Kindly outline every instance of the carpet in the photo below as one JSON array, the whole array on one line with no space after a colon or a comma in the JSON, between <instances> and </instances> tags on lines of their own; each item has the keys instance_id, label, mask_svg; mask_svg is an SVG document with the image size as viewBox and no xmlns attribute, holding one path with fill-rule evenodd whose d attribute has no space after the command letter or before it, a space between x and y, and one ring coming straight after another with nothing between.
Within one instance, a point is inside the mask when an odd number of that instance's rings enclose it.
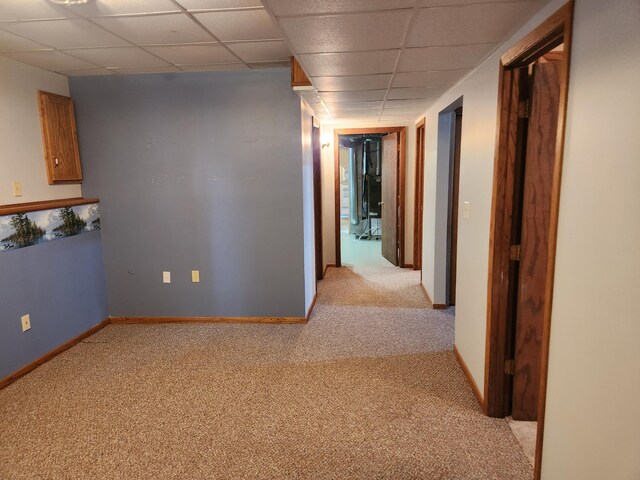
<instances>
[{"instance_id":1,"label":"carpet","mask_svg":"<svg viewBox=\"0 0 640 480\"><path fill-rule=\"evenodd\" d=\"M364 268L329 269L326 279L320 282L316 306L308 325L203 324L111 325L0 391L0 476L3 480L40 479L417 479L487 480L532 479L532 469L505 420L485 417L452 353L454 326L453 312L432 310L418 284L420 273L388 267Z\"/></svg>"}]
</instances>

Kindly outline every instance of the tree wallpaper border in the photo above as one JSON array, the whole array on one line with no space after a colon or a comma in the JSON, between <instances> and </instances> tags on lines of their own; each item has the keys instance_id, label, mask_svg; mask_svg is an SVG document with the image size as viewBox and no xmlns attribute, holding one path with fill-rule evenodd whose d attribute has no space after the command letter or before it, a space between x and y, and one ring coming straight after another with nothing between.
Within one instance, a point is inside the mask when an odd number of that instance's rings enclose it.
<instances>
[{"instance_id":1,"label":"tree wallpaper border","mask_svg":"<svg viewBox=\"0 0 640 480\"><path fill-rule=\"evenodd\" d=\"M0 216L0 252L11 251L51 241L86 233L100 229L99 203L92 203L83 205L40 210L26 213L18 213Z\"/></svg>"}]
</instances>

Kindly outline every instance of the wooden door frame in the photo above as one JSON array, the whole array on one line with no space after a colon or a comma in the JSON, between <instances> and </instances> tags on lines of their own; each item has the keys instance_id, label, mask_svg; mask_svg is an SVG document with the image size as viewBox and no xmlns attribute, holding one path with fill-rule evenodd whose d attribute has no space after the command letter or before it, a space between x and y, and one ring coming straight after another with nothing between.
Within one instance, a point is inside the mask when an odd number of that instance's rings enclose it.
<instances>
[{"instance_id":1,"label":"wooden door frame","mask_svg":"<svg viewBox=\"0 0 640 480\"><path fill-rule=\"evenodd\" d=\"M544 300L544 315L541 354L540 388L536 443L535 480L540 479L541 469L547 383L549 346L560 192L565 132L571 49L574 0L570 1L562 7L505 53L500 60L497 136L494 173L489 255L486 350L485 364L484 409L487 415L494 417L504 417L508 412L508 380L505 374L506 331L509 320L507 316L512 208L518 115L518 93L513 87L514 69L527 65L557 45L563 42L565 57L560 85L560 100L552 188L549 234L549 252Z\"/></svg>"},{"instance_id":2,"label":"wooden door frame","mask_svg":"<svg viewBox=\"0 0 640 480\"><path fill-rule=\"evenodd\" d=\"M334 130L334 179L335 201L335 247L336 267L341 267L340 210L340 180L339 139L339 135L370 134L380 134L399 133L399 139L398 189L399 201L397 224L398 231L397 236L399 245L398 262L400 268L404 267L405 250L404 246L405 238L405 224L404 220L405 210L405 174L406 140L406 127L371 127L367 128L346 128Z\"/></svg>"},{"instance_id":3,"label":"wooden door frame","mask_svg":"<svg viewBox=\"0 0 640 480\"><path fill-rule=\"evenodd\" d=\"M312 135L313 177L314 219L314 231L316 263L316 287L318 280L324 279L323 260L322 223L322 187L321 158L322 154L321 137L321 125L315 117L312 117ZM317 127L317 136L313 133ZM316 159L316 152L319 157Z\"/></svg>"},{"instance_id":4,"label":"wooden door frame","mask_svg":"<svg viewBox=\"0 0 640 480\"><path fill-rule=\"evenodd\" d=\"M422 271L422 236L423 220L424 192L424 165L426 134L426 117L423 117L416 125L416 152L415 175L414 223L413 238L413 269Z\"/></svg>"}]
</instances>

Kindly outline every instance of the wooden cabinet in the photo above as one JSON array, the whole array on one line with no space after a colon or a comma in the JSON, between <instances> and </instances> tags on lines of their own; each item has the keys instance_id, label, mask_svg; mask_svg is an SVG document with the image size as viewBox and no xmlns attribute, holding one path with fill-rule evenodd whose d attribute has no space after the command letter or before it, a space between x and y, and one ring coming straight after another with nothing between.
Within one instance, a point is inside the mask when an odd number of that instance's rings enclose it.
<instances>
[{"instance_id":1,"label":"wooden cabinet","mask_svg":"<svg viewBox=\"0 0 640 480\"><path fill-rule=\"evenodd\" d=\"M45 160L49 184L82 183L82 173L78 145L73 103L71 98L47 92L39 91L38 94Z\"/></svg>"}]
</instances>

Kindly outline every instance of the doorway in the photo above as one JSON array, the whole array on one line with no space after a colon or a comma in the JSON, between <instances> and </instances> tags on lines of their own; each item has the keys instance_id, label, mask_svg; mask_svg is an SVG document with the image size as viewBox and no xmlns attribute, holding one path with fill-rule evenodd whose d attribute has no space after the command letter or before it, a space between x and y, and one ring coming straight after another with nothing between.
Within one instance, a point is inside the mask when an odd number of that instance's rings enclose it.
<instances>
[{"instance_id":1,"label":"doorway","mask_svg":"<svg viewBox=\"0 0 640 480\"><path fill-rule=\"evenodd\" d=\"M450 160L449 165L449 197L448 201L447 244L447 287L446 302L448 306L455 306L456 302L456 297L458 228L460 165L462 130L462 123L463 107L459 105L450 115L452 124L451 129L453 134Z\"/></svg>"},{"instance_id":2,"label":"doorway","mask_svg":"<svg viewBox=\"0 0 640 480\"><path fill-rule=\"evenodd\" d=\"M500 68L498 135L495 164L489 259L487 343L484 406L487 414L494 417L513 415L514 419L537 422L535 454L535 478L540 479L546 391L546 382L560 188L573 13L573 2L569 2L502 56Z\"/></svg>"},{"instance_id":3,"label":"doorway","mask_svg":"<svg viewBox=\"0 0 640 480\"><path fill-rule=\"evenodd\" d=\"M334 129L335 201L335 222L336 266L340 267L343 263L342 253L343 239L371 240L380 242L381 256L393 265L402 267L404 260L404 179L406 127L374 127L357 129Z\"/></svg>"},{"instance_id":4,"label":"doorway","mask_svg":"<svg viewBox=\"0 0 640 480\"><path fill-rule=\"evenodd\" d=\"M422 233L423 225L424 197L424 157L425 153L426 123L426 118L423 118L416 126L416 154L415 177L415 192L414 215L414 230L413 253L413 269L422 271L422 241L423 237Z\"/></svg>"},{"instance_id":5,"label":"doorway","mask_svg":"<svg viewBox=\"0 0 640 480\"><path fill-rule=\"evenodd\" d=\"M324 279L323 264L322 225L322 214L321 169L321 136L320 125L314 117L312 120L312 141L313 163L313 182L314 204L314 223L315 255L316 280L320 280Z\"/></svg>"}]
</instances>

